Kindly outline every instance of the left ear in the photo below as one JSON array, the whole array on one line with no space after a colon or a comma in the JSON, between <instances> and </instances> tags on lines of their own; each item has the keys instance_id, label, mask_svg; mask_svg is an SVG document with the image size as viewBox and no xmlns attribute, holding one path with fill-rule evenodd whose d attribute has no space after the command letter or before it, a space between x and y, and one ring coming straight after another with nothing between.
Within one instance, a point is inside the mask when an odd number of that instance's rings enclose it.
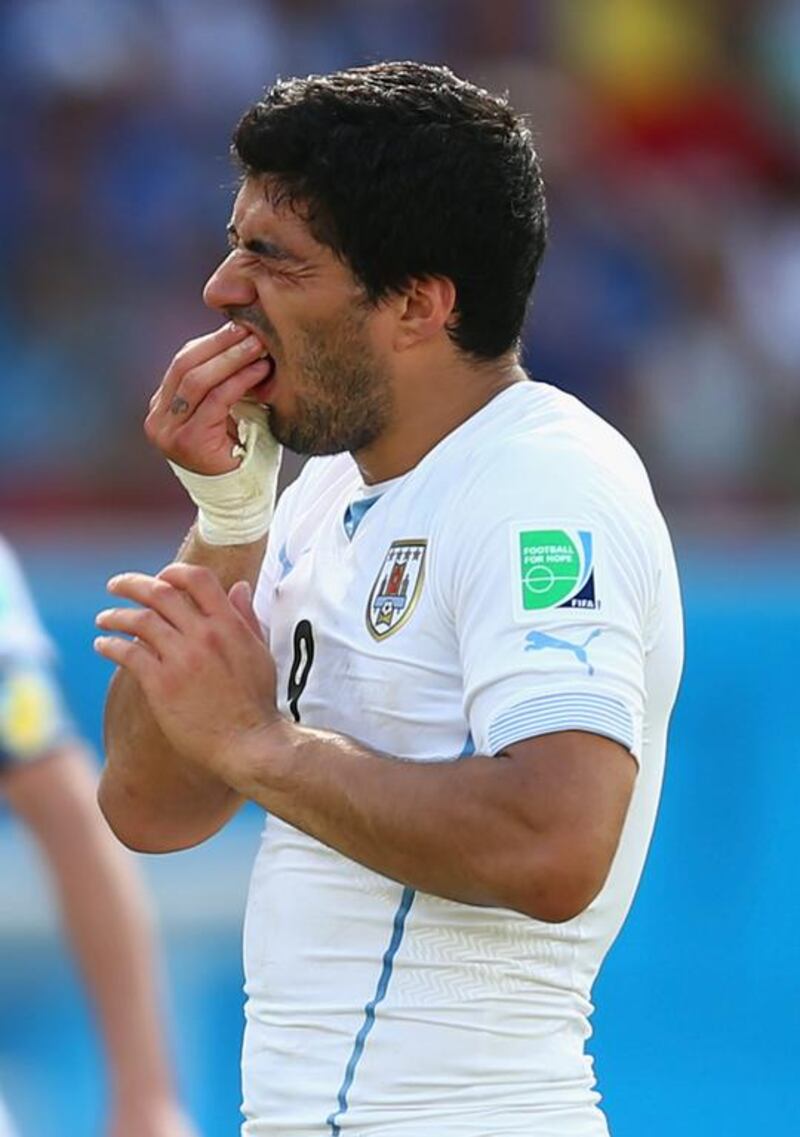
<instances>
[{"instance_id":1,"label":"left ear","mask_svg":"<svg viewBox=\"0 0 800 1137\"><path fill-rule=\"evenodd\" d=\"M456 290L452 280L446 277L413 277L399 297L400 303L399 318L395 333L395 350L403 350L416 346L435 337L453 320L456 303Z\"/></svg>"}]
</instances>

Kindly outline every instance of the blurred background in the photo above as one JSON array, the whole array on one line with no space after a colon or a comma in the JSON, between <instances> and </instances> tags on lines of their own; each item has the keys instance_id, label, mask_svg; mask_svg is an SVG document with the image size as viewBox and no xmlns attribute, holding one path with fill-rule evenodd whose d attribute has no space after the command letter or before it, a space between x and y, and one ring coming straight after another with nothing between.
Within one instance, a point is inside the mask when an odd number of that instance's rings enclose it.
<instances>
[{"instance_id":1,"label":"blurred background","mask_svg":"<svg viewBox=\"0 0 800 1137\"><path fill-rule=\"evenodd\" d=\"M688 654L659 826L637 903L598 985L593 1050L615 1137L795 1132L800 1012L798 897L796 660L800 639L800 0L201 0L0 0L0 528L15 542L62 656L64 685L83 730L97 743L107 669L91 654L92 621L110 571L157 567L169 559L191 517L179 486L141 438L147 400L178 345L216 324L199 299L203 281L223 253L233 177L227 155L232 126L244 107L274 78L389 58L436 60L510 97L531 119L543 158L551 211L551 240L525 334L525 361L532 374L574 392L628 435L644 456L675 537L685 588ZM8 817L0 814L0 1083L27 1137L99 1133L104 1090L86 1012L69 963L61 956L35 859ZM236 1133L241 994L239 923L260 817L247 809L225 833L200 851L147 861L163 929L175 1051L188 1101L208 1137Z\"/></svg>"}]
</instances>

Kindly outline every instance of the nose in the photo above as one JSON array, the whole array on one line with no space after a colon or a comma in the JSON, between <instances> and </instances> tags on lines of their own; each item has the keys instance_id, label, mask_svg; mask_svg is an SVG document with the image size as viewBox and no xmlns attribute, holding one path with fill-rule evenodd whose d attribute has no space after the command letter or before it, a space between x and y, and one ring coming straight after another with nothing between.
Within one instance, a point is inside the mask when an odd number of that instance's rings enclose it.
<instances>
[{"instance_id":1,"label":"nose","mask_svg":"<svg viewBox=\"0 0 800 1137\"><path fill-rule=\"evenodd\" d=\"M203 302L212 309L223 310L229 307L246 307L254 303L257 298L257 294L252 282L246 275L238 271L237 264L238 259L236 250L233 250L217 267L206 282L203 291Z\"/></svg>"}]
</instances>

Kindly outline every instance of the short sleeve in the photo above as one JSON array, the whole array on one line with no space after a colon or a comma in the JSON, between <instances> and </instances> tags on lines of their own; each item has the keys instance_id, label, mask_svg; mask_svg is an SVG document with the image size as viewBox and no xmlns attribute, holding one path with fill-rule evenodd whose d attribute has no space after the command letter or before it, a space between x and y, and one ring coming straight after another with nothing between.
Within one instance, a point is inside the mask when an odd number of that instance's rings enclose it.
<instances>
[{"instance_id":1,"label":"short sleeve","mask_svg":"<svg viewBox=\"0 0 800 1137\"><path fill-rule=\"evenodd\" d=\"M41 758L75 733L52 668L54 651L40 621L17 559L5 542L0 542L0 773L13 766Z\"/></svg>"},{"instance_id":2,"label":"short sleeve","mask_svg":"<svg viewBox=\"0 0 800 1137\"><path fill-rule=\"evenodd\" d=\"M74 727L64 704L58 682L50 668L35 661L18 658L0 663L0 774L15 766L25 764L43 757L75 735Z\"/></svg>"},{"instance_id":3,"label":"short sleeve","mask_svg":"<svg viewBox=\"0 0 800 1137\"><path fill-rule=\"evenodd\" d=\"M651 579L646 508L638 501L626 512L624 498L569 469L560 477L558 465L550 469L544 490L540 469L525 470L524 465L493 481L491 493L477 491L457 513L461 520L443 534L445 573L463 675L465 712L477 751L494 755L518 740L559 731L580 730L613 738L640 760L645 696L644 639Z\"/></svg>"},{"instance_id":4,"label":"short sleeve","mask_svg":"<svg viewBox=\"0 0 800 1137\"><path fill-rule=\"evenodd\" d=\"M8 543L0 538L0 660L22 656L44 662L52 661L54 654L52 645L41 623L19 562Z\"/></svg>"}]
</instances>

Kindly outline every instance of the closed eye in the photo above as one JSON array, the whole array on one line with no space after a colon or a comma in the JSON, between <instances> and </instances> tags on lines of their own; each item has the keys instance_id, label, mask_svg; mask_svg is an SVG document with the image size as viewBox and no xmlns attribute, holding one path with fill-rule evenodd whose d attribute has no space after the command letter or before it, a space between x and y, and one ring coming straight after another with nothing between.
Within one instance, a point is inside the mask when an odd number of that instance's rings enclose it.
<instances>
[{"instance_id":1,"label":"closed eye","mask_svg":"<svg viewBox=\"0 0 800 1137\"><path fill-rule=\"evenodd\" d=\"M251 238L243 243L235 227L231 224L227 228L228 245L231 250L243 249L266 261L282 264L297 264L301 263L299 258L277 243L263 238Z\"/></svg>"}]
</instances>

